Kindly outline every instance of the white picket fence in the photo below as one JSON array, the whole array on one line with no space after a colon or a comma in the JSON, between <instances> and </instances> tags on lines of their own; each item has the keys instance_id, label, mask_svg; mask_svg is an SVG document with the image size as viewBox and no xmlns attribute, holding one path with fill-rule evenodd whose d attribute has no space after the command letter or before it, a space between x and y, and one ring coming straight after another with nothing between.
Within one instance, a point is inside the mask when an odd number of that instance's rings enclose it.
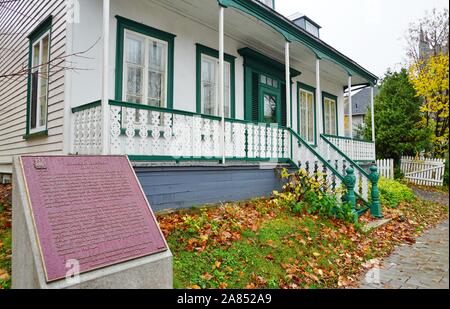
<instances>
[{"instance_id":1,"label":"white picket fence","mask_svg":"<svg viewBox=\"0 0 450 309\"><path fill-rule=\"evenodd\" d=\"M382 159L376 161L378 169L379 175L385 178L394 179L394 160L392 159Z\"/></svg>"},{"instance_id":2,"label":"white picket fence","mask_svg":"<svg viewBox=\"0 0 450 309\"><path fill-rule=\"evenodd\" d=\"M416 184L426 186L442 186L443 184L445 169L445 160L441 159L420 158L410 157L402 157L401 162L401 170L407 180Z\"/></svg>"}]
</instances>

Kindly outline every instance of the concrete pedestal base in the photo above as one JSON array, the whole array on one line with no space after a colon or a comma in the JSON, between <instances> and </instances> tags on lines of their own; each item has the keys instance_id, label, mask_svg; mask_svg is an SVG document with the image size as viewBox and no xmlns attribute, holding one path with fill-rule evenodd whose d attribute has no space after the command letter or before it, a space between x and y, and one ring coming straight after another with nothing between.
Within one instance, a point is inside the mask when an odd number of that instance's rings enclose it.
<instances>
[{"instance_id":1,"label":"concrete pedestal base","mask_svg":"<svg viewBox=\"0 0 450 309\"><path fill-rule=\"evenodd\" d=\"M44 270L36 234L32 219L31 210L26 193L25 184L18 158L15 157L13 167L13 234L12 275L12 289L19 289L143 289L169 289L173 288L172 254L169 250L165 252L137 259L85 273L80 275L78 280L61 280L50 283L46 282Z\"/></svg>"}]
</instances>

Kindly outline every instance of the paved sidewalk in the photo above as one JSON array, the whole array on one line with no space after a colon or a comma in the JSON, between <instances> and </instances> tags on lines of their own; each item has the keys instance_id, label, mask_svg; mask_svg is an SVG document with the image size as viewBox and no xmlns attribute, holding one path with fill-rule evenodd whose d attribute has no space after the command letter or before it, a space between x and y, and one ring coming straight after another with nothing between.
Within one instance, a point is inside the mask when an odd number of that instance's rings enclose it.
<instances>
[{"instance_id":1,"label":"paved sidewalk","mask_svg":"<svg viewBox=\"0 0 450 309\"><path fill-rule=\"evenodd\" d=\"M381 267L375 267L367 273L361 284L360 288L365 289L449 289L449 221L447 220L436 227L425 232L417 241L414 245L403 245L397 248L392 255L387 258L381 263ZM448 194L436 192L430 192L415 188L413 188L415 194L423 199L438 202L448 206L449 204Z\"/></svg>"},{"instance_id":2,"label":"paved sidewalk","mask_svg":"<svg viewBox=\"0 0 450 309\"><path fill-rule=\"evenodd\" d=\"M405 245L398 247L393 254L383 261L382 265L382 269L375 268L368 272L360 288L367 289L449 289L449 221L447 220L435 228L424 233L413 246Z\"/></svg>"}]
</instances>

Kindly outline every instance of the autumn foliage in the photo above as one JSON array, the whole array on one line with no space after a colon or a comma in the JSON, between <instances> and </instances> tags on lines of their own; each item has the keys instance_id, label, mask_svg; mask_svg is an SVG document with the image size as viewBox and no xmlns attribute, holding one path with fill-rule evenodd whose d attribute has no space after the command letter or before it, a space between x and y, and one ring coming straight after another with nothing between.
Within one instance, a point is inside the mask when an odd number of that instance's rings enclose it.
<instances>
[{"instance_id":1,"label":"autumn foliage","mask_svg":"<svg viewBox=\"0 0 450 309\"><path fill-rule=\"evenodd\" d=\"M392 220L386 225L371 232L365 232L358 226L335 218L325 217L317 213L300 212L295 214L291 208L276 202L279 198L276 193L271 199L259 199L243 203L227 204L160 215L158 219L174 255L174 282L176 288L278 288L289 289L312 288L346 288L358 285L362 274L372 266L372 259L387 256L397 244L406 243L412 244L421 231L439 222L449 214L446 206L414 199L412 202L399 201L396 208L386 207L383 210L385 217ZM373 220L368 214L359 219L363 225Z\"/></svg>"},{"instance_id":2,"label":"autumn foliage","mask_svg":"<svg viewBox=\"0 0 450 309\"><path fill-rule=\"evenodd\" d=\"M449 58L448 54L440 54L436 56L432 56L428 59L419 61L411 65L409 72L409 78L417 93L417 96L423 99L423 103L420 108L422 115L421 125L428 127L434 132L433 137L434 151L434 155L441 157L448 151L449 125Z\"/></svg>"}]
</instances>

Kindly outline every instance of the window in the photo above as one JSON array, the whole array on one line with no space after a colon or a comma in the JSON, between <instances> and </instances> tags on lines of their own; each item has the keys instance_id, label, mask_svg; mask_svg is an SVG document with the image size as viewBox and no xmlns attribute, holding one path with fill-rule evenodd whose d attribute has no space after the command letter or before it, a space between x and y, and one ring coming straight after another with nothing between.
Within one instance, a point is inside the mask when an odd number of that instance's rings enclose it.
<instances>
[{"instance_id":1,"label":"window","mask_svg":"<svg viewBox=\"0 0 450 309\"><path fill-rule=\"evenodd\" d=\"M28 87L27 121L27 127L26 136L37 133L46 132L47 128L48 101L50 58L50 31L52 19L50 17L45 21L29 36L30 42L30 57L29 66Z\"/></svg>"},{"instance_id":2,"label":"window","mask_svg":"<svg viewBox=\"0 0 450 309\"><path fill-rule=\"evenodd\" d=\"M261 75L261 83L268 86L276 88L278 88L278 82L277 80L262 74Z\"/></svg>"},{"instance_id":3,"label":"window","mask_svg":"<svg viewBox=\"0 0 450 309\"><path fill-rule=\"evenodd\" d=\"M124 100L128 102L159 107L167 107L167 65L168 53L167 42L133 32L127 30L125 34L124 80Z\"/></svg>"},{"instance_id":4,"label":"window","mask_svg":"<svg viewBox=\"0 0 450 309\"><path fill-rule=\"evenodd\" d=\"M325 134L332 135L336 135L338 134L337 129L337 98L330 95L324 94L323 97L323 103L324 125L324 130Z\"/></svg>"},{"instance_id":5,"label":"window","mask_svg":"<svg viewBox=\"0 0 450 309\"><path fill-rule=\"evenodd\" d=\"M299 117L300 125L300 136L308 142L311 143L315 143L315 96L313 91L301 89L299 91L300 119Z\"/></svg>"},{"instance_id":6,"label":"window","mask_svg":"<svg viewBox=\"0 0 450 309\"><path fill-rule=\"evenodd\" d=\"M214 116L221 116L221 108L219 104L219 64L219 53L218 51L202 45L197 44L197 113ZM225 118L235 118L235 81L234 77L235 73L235 57L227 54L225 54L224 79L224 102Z\"/></svg>"},{"instance_id":7,"label":"window","mask_svg":"<svg viewBox=\"0 0 450 309\"><path fill-rule=\"evenodd\" d=\"M115 96L116 100L145 105L173 109L173 83L174 51L175 35L147 26L125 18L117 16L118 24L118 30L116 65L117 69L116 76L116 91ZM139 118L137 112L136 121Z\"/></svg>"},{"instance_id":8,"label":"window","mask_svg":"<svg viewBox=\"0 0 450 309\"><path fill-rule=\"evenodd\" d=\"M219 61L215 58L205 55L201 55L201 104L202 108L201 113L203 114L215 116L221 116L221 110L219 104ZM230 64L226 62L225 65L225 77L224 81L225 89L225 97L224 101L225 117L229 118L231 114L230 93Z\"/></svg>"}]
</instances>

